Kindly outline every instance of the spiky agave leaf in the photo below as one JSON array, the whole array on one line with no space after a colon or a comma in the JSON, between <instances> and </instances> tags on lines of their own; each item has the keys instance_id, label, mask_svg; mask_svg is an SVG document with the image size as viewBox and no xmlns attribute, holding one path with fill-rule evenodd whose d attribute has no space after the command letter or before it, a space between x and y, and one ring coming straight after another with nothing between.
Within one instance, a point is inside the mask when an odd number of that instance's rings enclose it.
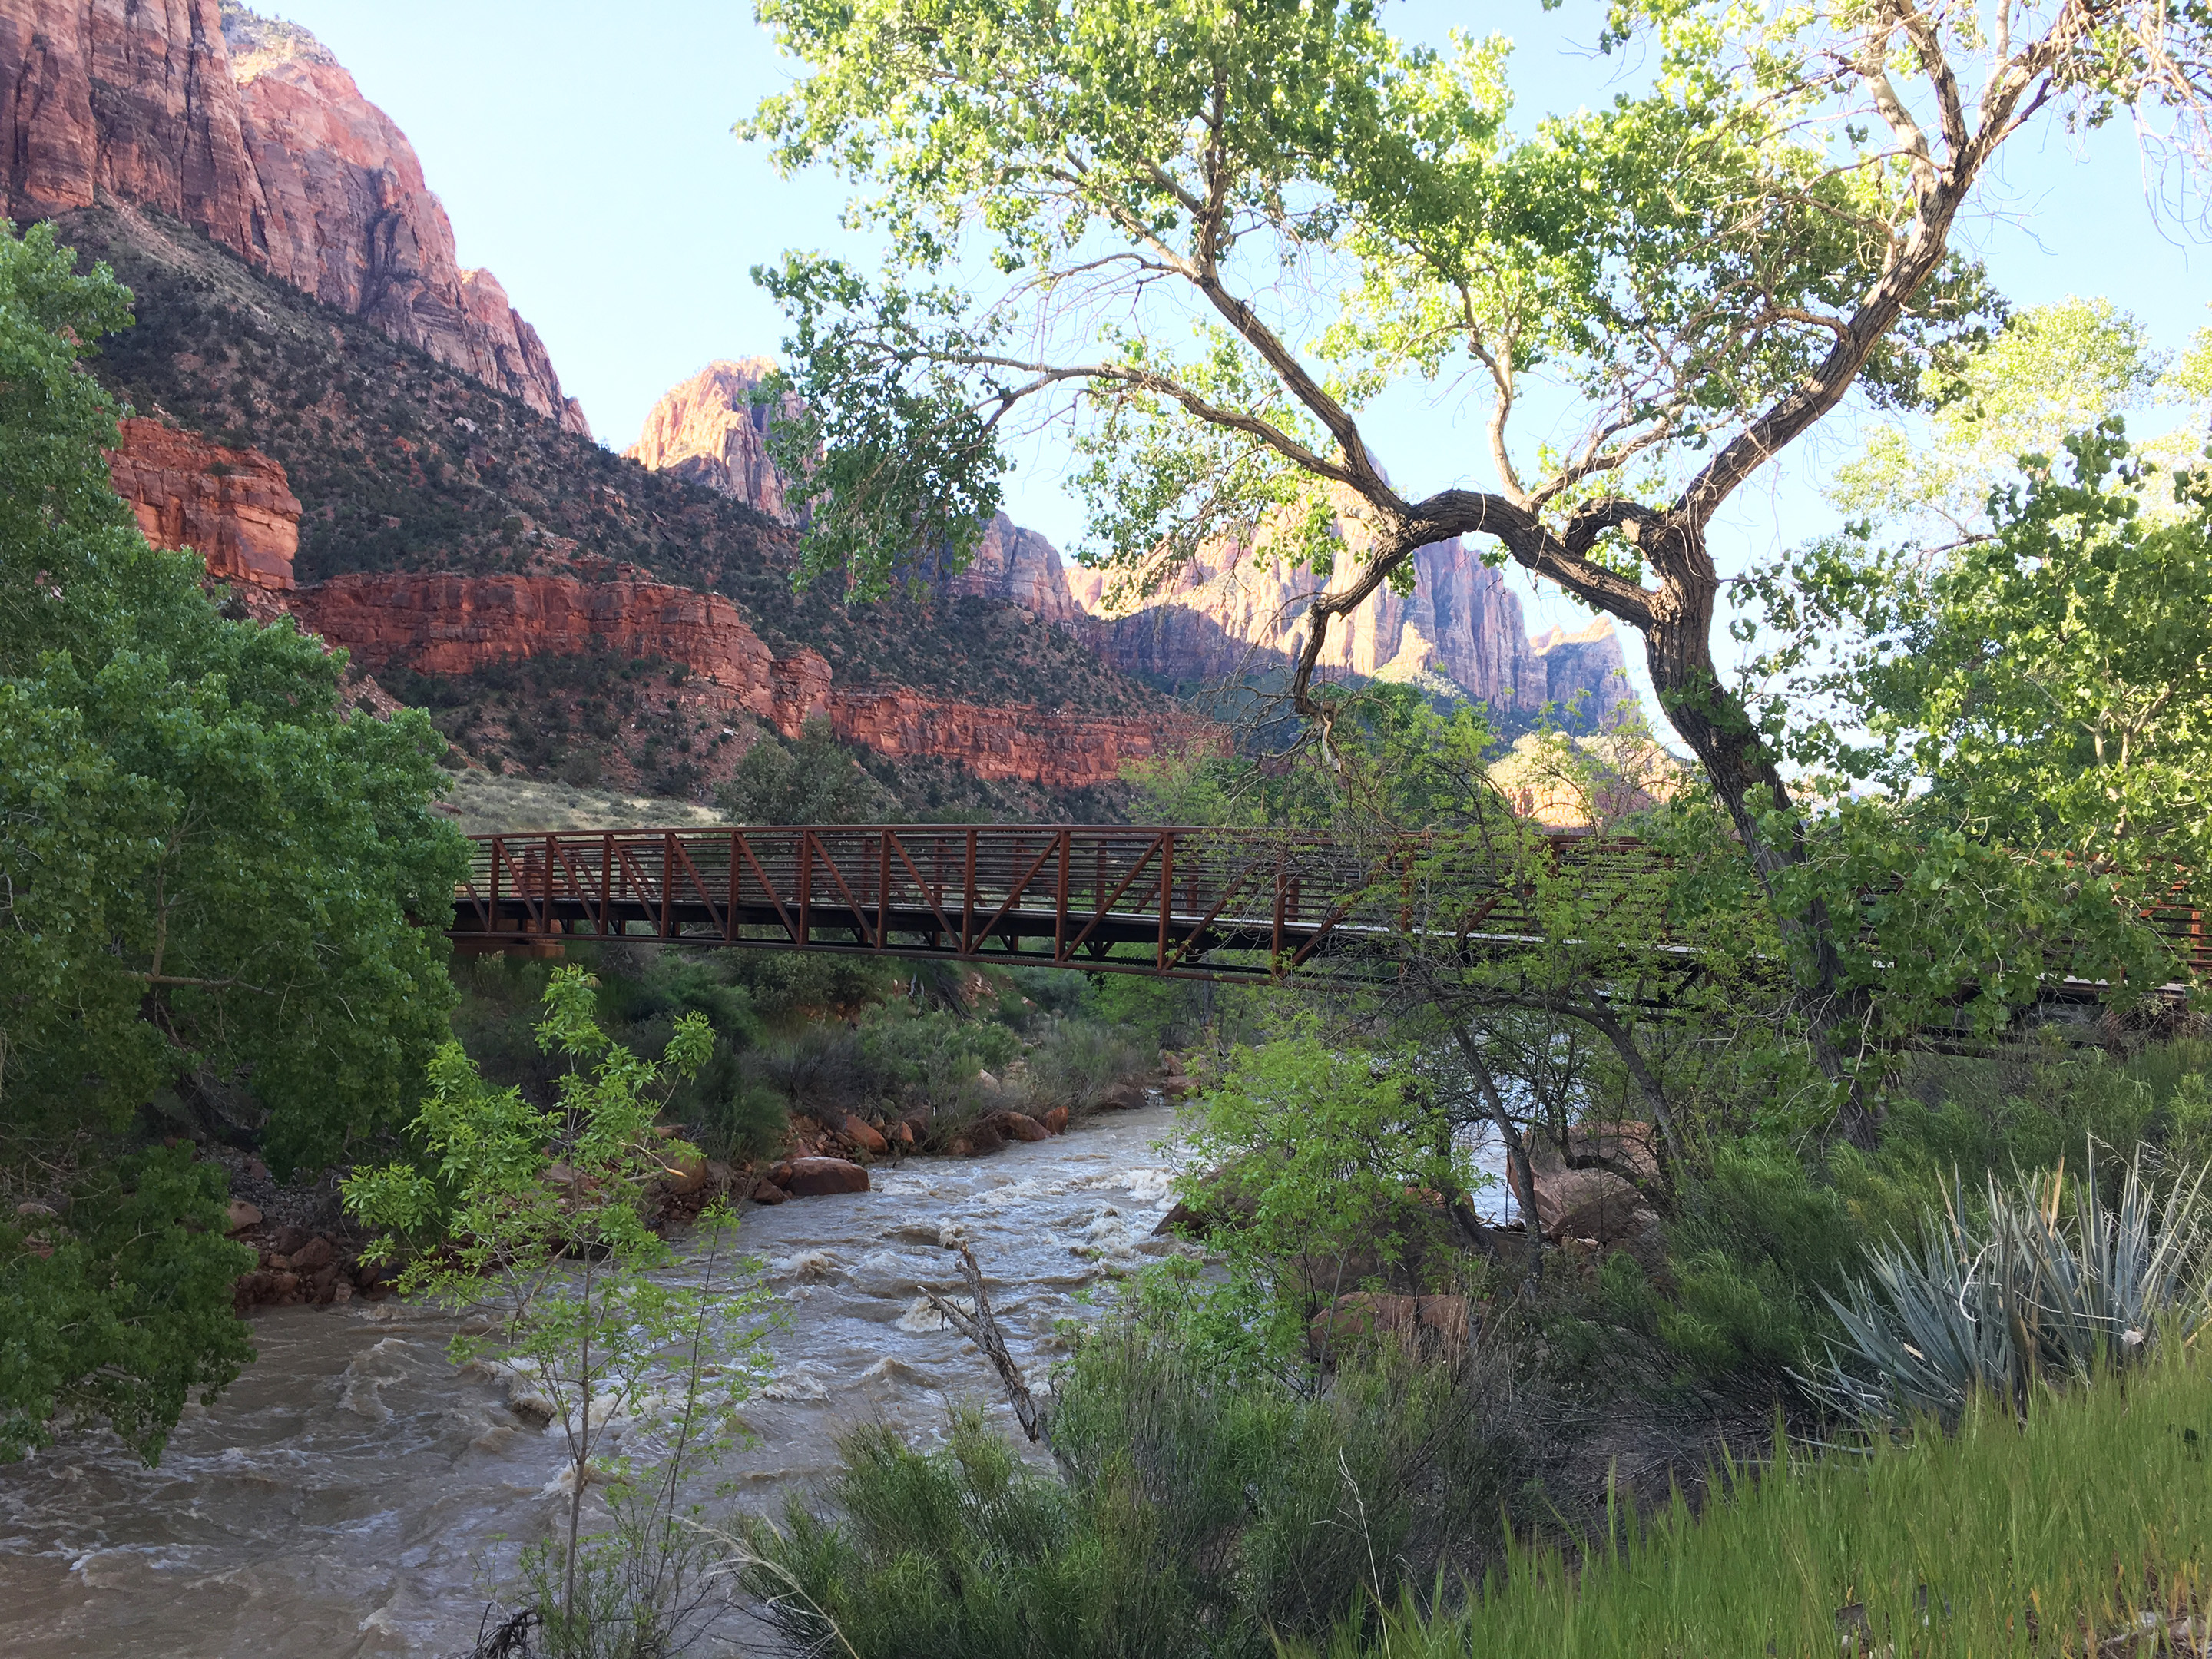
<instances>
[{"instance_id":1,"label":"spiky agave leaf","mask_svg":"<svg viewBox=\"0 0 2212 1659\"><path fill-rule=\"evenodd\" d=\"M2069 1207L2064 1168L2022 1179L2008 1190L1990 1176L1984 1214L1969 1221L1960 1183L1947 1196L1944 1217L1926 1218L1917 1250L1896 1240L1869 1253L1869 1271L1828 1300L1842 1331L1818 1375L1806 1381L1815 1395L1847 1415L1875 1422L1928 1413L1954 1423L1975 1389L1998 1394L2022 1410L2034 1389L2066 1386L2136 1362L2163 1338L2189 1339L2212 1312L2212 1202L2203 1169L2160 1194L2139 1150L2128 1169L2117 1208L2107 1204L2094 1170L2074 1182Z\"/></svg>"}]
</instances>

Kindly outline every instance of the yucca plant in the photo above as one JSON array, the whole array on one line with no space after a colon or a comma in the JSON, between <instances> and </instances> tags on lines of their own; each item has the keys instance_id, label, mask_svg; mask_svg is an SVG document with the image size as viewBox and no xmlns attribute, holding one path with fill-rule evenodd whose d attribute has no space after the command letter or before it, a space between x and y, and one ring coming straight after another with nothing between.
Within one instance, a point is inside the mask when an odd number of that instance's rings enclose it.
<instances>
[{"instance_id":1,"label":"yucca plant","mask_svg":"<svg viewBox=\"0 0 2212 1659\"><path fill-rule=\"evenodd\" d=\"M1974 1390L1987 1390L2022 1411L2038 1387L2059 1388L2137 1363L2160 1340L2189 1340L2212 1309L2212 1204L2203 1169L2160 1191L2139 1151L2127 1169L2118 1206L2107 1204L2091 1160L2085 1174L2069 1180L2063 1168L2025 1177L2008 1189L1990 1177L1985 1214L1970 1216L1962 1182L1947 1195L1943 1215L1926 1218L1917 1251L1899 1240L1869 1252L1870 1272L1827 1299L1844 1333L1811 1385L1817 1395L1855 1418L1889 1421L1923 1413L1954 1424Z\"/></svg>"}]
</instances>

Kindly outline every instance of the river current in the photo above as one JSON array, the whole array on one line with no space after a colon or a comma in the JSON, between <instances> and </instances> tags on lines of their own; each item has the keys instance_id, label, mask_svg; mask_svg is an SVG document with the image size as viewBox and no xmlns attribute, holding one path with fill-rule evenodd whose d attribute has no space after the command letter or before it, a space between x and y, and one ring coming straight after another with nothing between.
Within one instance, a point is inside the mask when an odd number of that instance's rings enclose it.
<instances>
[{"instance_id":1,"label":"river current","mask_svg":"<svg viewBox=\"0 0 2212 1659\"><path fill-rule=\"evenodd\" d=\"M252 1321L258 1358L212 1406L188 1407L157 1468L146 1468L111 1439L75 1437L0 1473L0 1654L37 1659L243 1659L247 1656L465 1654L510 1540L540 1536L563 1510L562 1435L517 1416L499 1379L457 1371L445 1354L450 1317L389 1301L261 1311ZM975 1249L1015 1358L1040 1382L1064 1342L1056 1328L1086 1308L1079 1293L1130 1271L1165 1246L1149 1237L1170 1201L1175 1114L1160 1105L1095 1119L1067 1135L976 1160L920 1159L875 1170L873 1191L749 1210L738 1243L761 1261L786 1322L770 1338L775 1372L744 1413L759 1442L732 1464L735 1506L774 1511L787 1491L818 1481L832 1469L842 1429L880 1420L916 1443L941 1437L951 1404L978 1401L1017 1433L988 1364L927 1307L916 1285L958 1288L955 1239Z\"/></svg>"}]
</instances>

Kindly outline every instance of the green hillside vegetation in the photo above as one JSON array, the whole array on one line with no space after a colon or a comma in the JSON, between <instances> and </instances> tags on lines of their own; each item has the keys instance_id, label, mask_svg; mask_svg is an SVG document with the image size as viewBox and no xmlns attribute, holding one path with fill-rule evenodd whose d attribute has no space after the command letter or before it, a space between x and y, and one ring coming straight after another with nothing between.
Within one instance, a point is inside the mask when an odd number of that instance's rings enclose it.
<instances>
[{"instance_id":1,"label":"green hillside vegetation","mask_svg":"<svg viewBox=\"0 0 2212 1659\"><path fill-rule=\"evenodd\" d=\"M117 337L93 368L118 398L222 443L259 447L283 464L304 509L296 574L303 585L349 572L513 573L581 553L640 568L654 579L726 595L778 655L808 647L823 654L842 688L906 685L943 697L1136 716L1165 712L1170 700L1116 673L1083 644L1004 604L902 592L874 604L845 606L827 583L794 592L793 532L742 504L629 462L354 319L251 271L235 256L183 226L137 209L94 208L64 215L58 228L84 263L104 258L136 295L137 325ZM579 752L602 756L629 786L654 794L703 799L719 772L683 733L650 745L616 733L614 717L634 709L641 678L665 679L670 665L602 658L448 678L395 674L389 686L403 700L438 711L439 724L465 753L548 777ZM987 817L1111 813L1115 794L1065 804L1036 789L978 787L926 767L910 808ZM696 745L712 747L720 721Z\"/></svg>"}]
</instances>

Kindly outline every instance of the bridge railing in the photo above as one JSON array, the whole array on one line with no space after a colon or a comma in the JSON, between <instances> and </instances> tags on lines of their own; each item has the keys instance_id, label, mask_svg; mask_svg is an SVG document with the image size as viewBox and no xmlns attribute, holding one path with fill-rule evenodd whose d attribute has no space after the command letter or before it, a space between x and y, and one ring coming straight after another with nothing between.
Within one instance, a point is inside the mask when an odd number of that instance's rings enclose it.
<instances>
[{"instance_id":1,"label":"bridge railing","mask_svg":"<svg viewBox=\"0 0 2212 1659\"><path fill-rule=\"evenodd\" d=\"M453 935L465 948L486 949L583 935L1021 959L1163 973L1269 975L1411 933L1450 937L1469 950L1510 950L1570 931L1635 948L1670 947L1663 856L1635 839L1505 825L1496 839L1406 837L1363 846L1310 833L1163 826L745 826L474 836L471 873L456 894ZM2148 917L2199 980L2212 976L2204 913L2179 891Z\"/></svg>"},{"instance_id":2,"label":"bridge railing","mask_svg":"<svg viewBox=\"0 0 2212 1659\"><path fill-rule=\"evenodd\" d=\"M1291 967L1352 939L1419 924L1506 937L1532 927L1522 837L1513 849L1461 850L1447 872L1421 837L1364 848L1303 832L1245 832L1175 826L752 826L474 836L471 875L456 896L455 937L470 945L516 944L515 934L649 937L976 956L988 947L1060 962L1149 959L1152 972L1194 969L1198 957L1225 949L1264 958L1260 971ZM1610 880L1616 905L1636 906L1656 856L1634 843L1556 833L1543 838L1550 864L1574 863L1586 884Z\"/></svg>"}]
</instances>

